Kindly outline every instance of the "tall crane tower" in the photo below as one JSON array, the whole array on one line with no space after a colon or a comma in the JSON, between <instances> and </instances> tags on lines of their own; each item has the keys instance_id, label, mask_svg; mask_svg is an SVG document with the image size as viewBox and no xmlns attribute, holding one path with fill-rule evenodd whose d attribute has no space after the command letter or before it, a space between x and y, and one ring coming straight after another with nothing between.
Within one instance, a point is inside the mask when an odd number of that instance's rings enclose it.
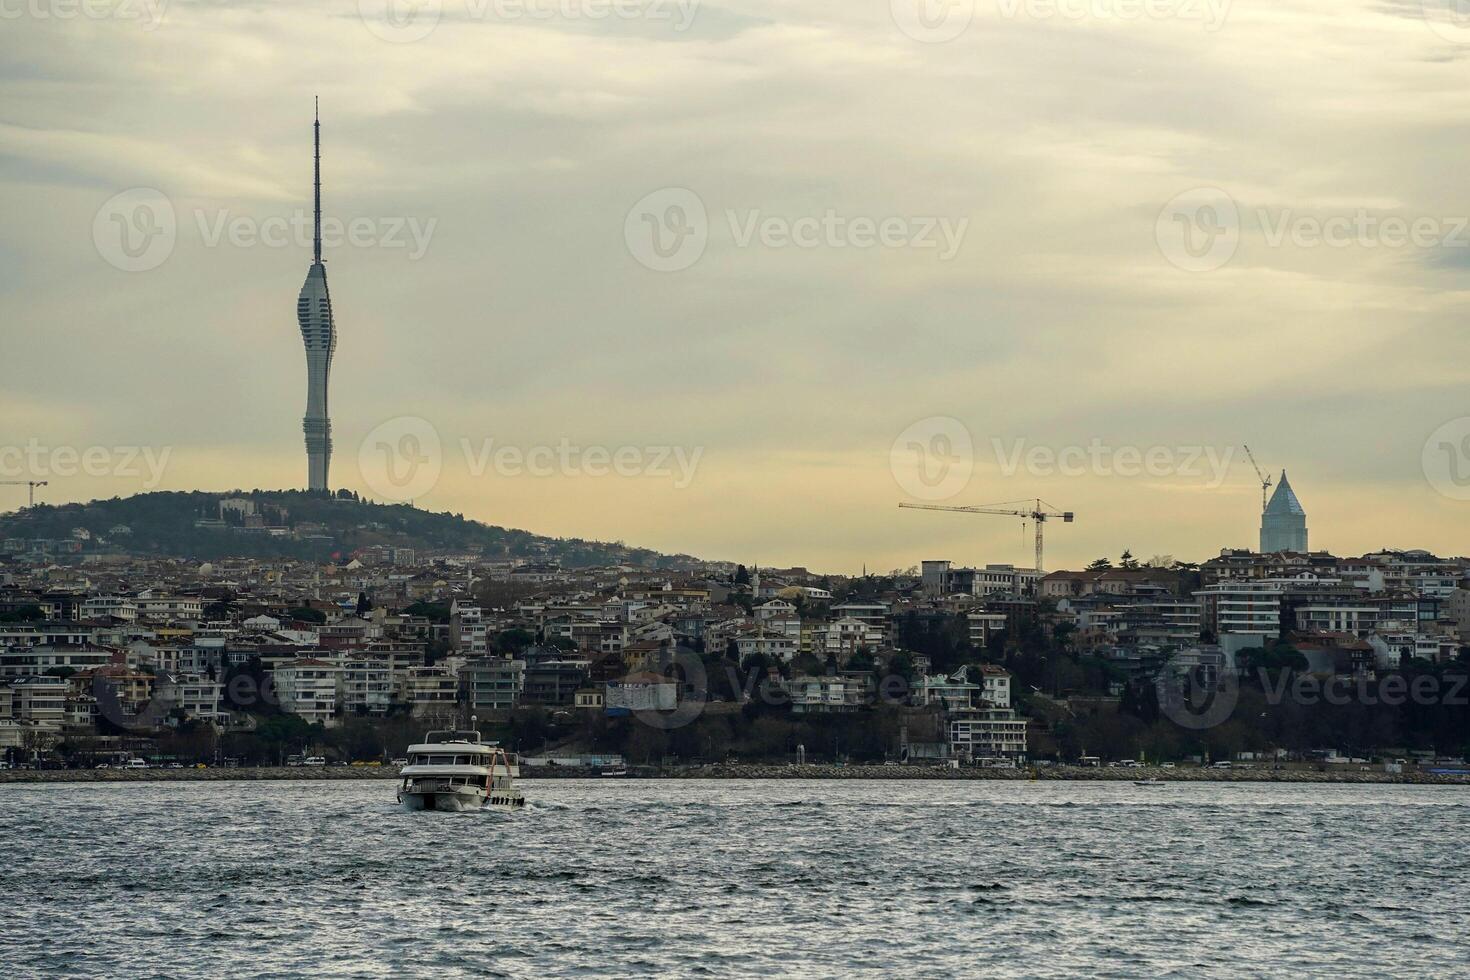
<instances>
[{"instance_id":1,"label":"tall crane tower","mask_svg":"<svg viewBox=\"0 0 1470 980\"><path fill-rule=\"evenodd\" d=\"M1261 483L1262 491L1262 513L1264 514L1268 500L1268 491L1273 482L1271 477L1264 473L1255 460L1248 445L1247 444L1244 448L1248 458L1254 468Z\"/></svg>"},{"instance_id":2,"label":"tall crane tower","mask_svg":"<svg viewBox=\"0 0 1470 980\"><path fill-rule=\"evenodd\" d=\"M955 506L899 502L899 508L1020 517L1033 522L1035 526L1035 566L1038 573L1043 572L1043 529L1046 521L1053 518L1059 518L1066 524L1074 521L1074 513L1044 509L1053 506L1037 498L1030 500L1006 502L976 506ZM1016 508L1016 504L1025 504L1023 508Z\"/></svg>"},{"instance_id":3,"label":"tall crane tower","mask_svg":"<svg viewBox=\"0 0 1470 980\"><path fill-rule=\"evenodd\" d=\"M34 502L35 488L48 486L48 481L7 480L8 481L0 481L0 485L15 486L23 485L28 487L29 493L29 508L34 508Z\"/></svg>"}]
</instances>

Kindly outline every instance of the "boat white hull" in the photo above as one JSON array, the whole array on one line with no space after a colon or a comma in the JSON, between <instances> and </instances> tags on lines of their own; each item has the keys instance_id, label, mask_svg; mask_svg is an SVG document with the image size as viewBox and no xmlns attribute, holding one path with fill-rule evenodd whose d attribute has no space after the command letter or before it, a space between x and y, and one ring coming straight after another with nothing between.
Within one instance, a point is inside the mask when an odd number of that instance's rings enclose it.
<instances>
[{"instance_id":1,"label":"boat white hull","mask_svg":"<svg viewBox=\"0 0 1470 980\"><path fill-rule=\"evenodd\" d=\"M460 812L484 809L509 810L519 809L525 805L524 796L518 792L512 793L497 792L488 796L482 793L440 792L400 792L399 800L405 809L415 811Z\"/></svg>"},{"instance_id":2,"label":"boat white hull","mask_svg":"<svg viewBox=\"0 0 1470 980\"><path fill-rule=\"evenodd\" d=\"M417 811L461 812L480 809L484 804L485 796L481 793L447 791L445 792L400 792L399 800L406 810Z\"/></svg>"}]
</instances>

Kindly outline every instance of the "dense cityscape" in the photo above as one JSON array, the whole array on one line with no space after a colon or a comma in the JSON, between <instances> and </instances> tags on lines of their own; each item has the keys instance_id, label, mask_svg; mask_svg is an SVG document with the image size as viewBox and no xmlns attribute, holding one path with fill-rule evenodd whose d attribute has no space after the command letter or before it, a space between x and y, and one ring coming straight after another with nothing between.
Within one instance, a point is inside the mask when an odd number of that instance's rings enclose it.
<instances>
[{"instance_id":1,"label":"dense cityscape","mask_svg":"<svg viewBox=\"0 0 1470 980\"><path fill-rule=\"evenodd\" d=\"M424 728L476 720L535 767L597 772L621 767L758 762L882 763L969 768L1138 765L1455 769L1469 745L1465 683L1470 626L1470 560L1396 549L1348 558L1306 549L1306 514L1284 475L1262 513L1260 550L1229 549L1198 563L1124 553L1069 571L924 559L908 570L851 576L664 556L605 561L534 537L500 546L423 550L394 543L382 523L348 525L375 510L347 496L298 494L294 499L341 512L348 523L297 520L278 494L212 495L187 518L217 553L265 540L283 552L304 537L329 550L343 540L382 539L320 560L260 557L201 559L151 555L134 528L84 517L62 537L26 536L26 529L63 527L71 510L37 505L8 517L0 562L0 742L7 765L55 768L390 764Z\"/></svg>"},{"instance_id":2,"label":"dense cityscape","mask_svg":"<svg viewBox=\"0 0 1470 980\"><path fill-rule=\"evenodd\" d=\"M0 225L0 785L5 977L885 978L1436 977L1467 974L1470 858L1462 847L1470 777L1470 213L1462 175L1470 2L911 0L798 4L761 0L366 0L328 4L0 0L0 193L8 220Z\"/></svg>"}]
</instances>

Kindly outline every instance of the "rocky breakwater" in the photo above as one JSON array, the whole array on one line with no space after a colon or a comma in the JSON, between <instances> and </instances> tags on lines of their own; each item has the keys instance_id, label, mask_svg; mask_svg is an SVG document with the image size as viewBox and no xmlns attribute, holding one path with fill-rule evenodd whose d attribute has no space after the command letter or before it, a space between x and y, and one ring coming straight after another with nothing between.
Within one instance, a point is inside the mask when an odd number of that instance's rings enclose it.
<instances>
[{"instance_id":1,"label":"rocky breakwater","mask_svg":"<svg viewBox=\"0 0 1470 980\"><path fill-rule=\"evenodd\" d=\"M265 780L325 780L396 779L399 771L394 767L343 766L292 767L193 768L178 769L156 768L144 769L0 770L0 783L78 782L238 781Z\"/></svg>"},{"instance_id":2,"label":"rocky breakwater","mask_svg":"<svg viewBox=\"0 0 1470 980\"><path fill-rule=\"evenodd\" d=\"M674 767L658 773L663 778L760 779L844 779L1114 781L1158 780L1164 782L1263 782L1470 785L1470 777L1421 773L1301 768L1285 769L1236 769L1139 767L1135 768L1106 768L1059 766L1011 769L914 765L813 765L742 763L730 763L699 766Z\"/></svg>"}]
</instances>

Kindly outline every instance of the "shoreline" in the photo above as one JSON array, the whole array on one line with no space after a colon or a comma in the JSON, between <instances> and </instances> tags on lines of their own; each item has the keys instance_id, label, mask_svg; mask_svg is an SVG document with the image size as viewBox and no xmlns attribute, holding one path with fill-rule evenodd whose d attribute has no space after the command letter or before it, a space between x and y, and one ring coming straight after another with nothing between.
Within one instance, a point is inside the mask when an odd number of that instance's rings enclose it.
<instances>
[{"instance_id":1,"label":"shoreline","mask_svg":"<svg viewBox=\"0 0 1470 980\"><path fill-rule=\"evenodd\" d=\"M1308 783L1470 786L1470 776L1372 771L1336 772L1305 769L1273 770L1164 769L1157 767L1114 769L1051 767L1036 769L955 769L921 766L853 765L720 764L669 768L631 767L626 776L612 777L571 769L540 770L522 767L521 779L532 781L552 779L724 780L735 779L760 780L825 779L845 780L1046 781L1119 782L1152 779L1167 783L1228 782ZM0 784L255 781L328 781L397 779L398 771L390 767L250 767L242 768L115 770L0 770Z\"/></svg>"}]
</instances>

